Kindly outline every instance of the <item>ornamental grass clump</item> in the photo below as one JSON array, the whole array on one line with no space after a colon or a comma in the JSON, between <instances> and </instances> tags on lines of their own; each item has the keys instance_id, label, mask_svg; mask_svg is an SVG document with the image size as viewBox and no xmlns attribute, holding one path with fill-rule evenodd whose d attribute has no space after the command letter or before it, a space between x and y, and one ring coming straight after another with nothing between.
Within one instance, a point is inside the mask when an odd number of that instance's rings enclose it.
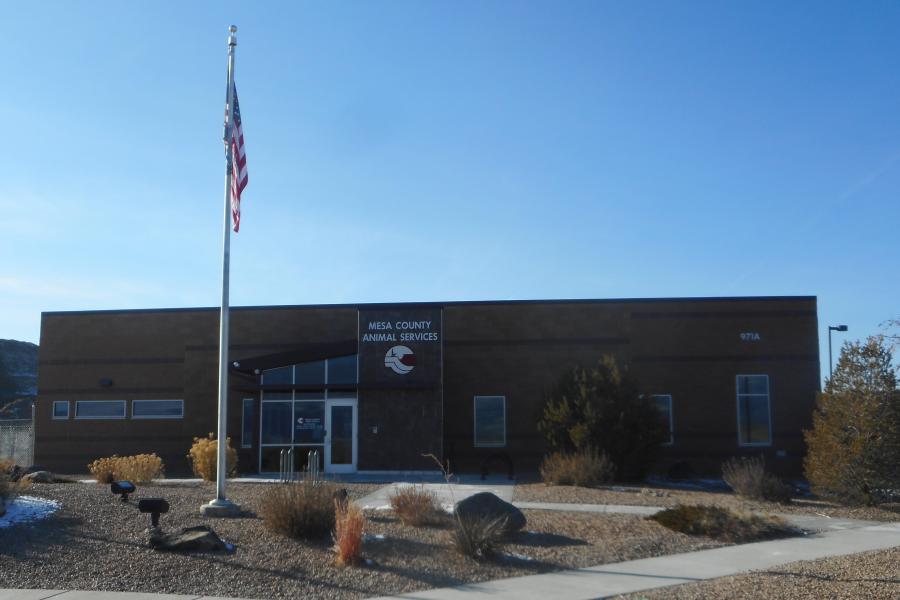
<instances>
[{"instance_id":1,"label":"ornamental grass clump","mask_svg":"<svg viewBox=\"0 0 900 600\"><path fill-rule=\"evenodd\" d=\"M421 486L405 486L398 489L390 496L390 503L391 507L405 525L420 527L418 526L437 525L442 521L442 515L434 493Z\"/></svg>"},{"instance_id":2,"label":"ornamental grass clump","mask_svg":"<svg viewBox=\"0 0 900 600\"><path fill-rule=\"evenodd\" d=\"M723 480L737 494L742 497L753 500L763 500L785 504L790 504L793 492L792 488L773 475L765 471L763 458L748 458L744 457L730 459L723 464L722 470Z\"/></svg>"},{"instance_id":3,"label":"ornamental grass clump","mask_svg":"<svg viewBox=\"0 0 900 600\"><path fill-rule=\"evenodd\" d=\"M366 520L362 509L353 503L334 499L335 513L335 527L333 537L337 564L347 566L359 563L363 541L363 537Z\"/></svg>"},{"instance_id":4,"label":"ornamental grass clump","mask_svg":"<svg viewBox=\"0 0 900 600\"><path fill-rule=\"evenodd\" d=\"M313 540L325 538L335 529L334 485L304 481L296 483L273 485L264 494L260 503L260 513L267 528L283 535L294 538Z\"/></svg>"},{"instance_id":5,"label":"ornamental grass clump","mask_svg":"<svg viewBox=\"0 0 900 600\"><path fill-rule=\"evenodd\" d=\"M457 514L455 527L452 534L453 547L462 554L479 561L494 558L503 538L507 520L506 516L496 517L476 514L465 516Z\"/></svg>"},{"instance_id":6,"label":"ornamental grass clump","mask_svg":"<svg viewBox=\"0 0 900 600\"><path fill-rule=\"evenodd\" d=\"M657 522L672 530L690 535L699 535L730 543L743 543L788 536L796 534L796 530L781 518L770 515L758 515L739 513L723 507L699 505L683 505L661 511L646 518Z\"/></svg>"},{"instance_id":7,"label":"ornamental grass clump","mask_svg":"<svg viewBox=\"0 0 900 600\"><path fill-rule=\"evenodd\" d=\"M187 456L191 462L193 473L205 480L213 482L217 480L217 462L218 442L212 432L206 438L196 437ZM226 461L227 477L236 475L238 459L236 450L230 446L230 438L226 438Z\"/></svg>"},{"instance_id":8,"label":"ornamental grass clump","mask_svg":"<svg viewBox=\"0 0 900 600\"><path fill-rule=\"evenodd\" d=\"M576 452L555 452L545 457L540 467L540 473L544 482L549 485L569 485L590 487L611 481L615 472L615 467L606 454L591 447L588 447Z\"/></svg>"},{"instance_id":9,"label":"ornamental grass clump","mask_svg":"<svg viewBox=\"0 0 900 600\"><path fill-rule=\"evenodd\" d=\"M98 483L106 484L116 480L127 480L136 483L149 483L154 479L164 477L164 464L161 458L154 454L142 454L132 456L120 457L115 455L98 459L88 465L89 470Z\"/></svg>"}]
</instances>

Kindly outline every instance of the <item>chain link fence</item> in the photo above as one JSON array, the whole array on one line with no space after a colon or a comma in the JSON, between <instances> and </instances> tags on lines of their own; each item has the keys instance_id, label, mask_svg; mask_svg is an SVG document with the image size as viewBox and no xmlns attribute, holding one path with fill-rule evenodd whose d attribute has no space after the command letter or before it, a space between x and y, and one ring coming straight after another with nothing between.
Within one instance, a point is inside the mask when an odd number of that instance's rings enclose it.
<instances>
[{"instance_id":1,"label":"chain link fence","mask_svg":"<svg viewBox=\"0 0 900 600\"><path fill-rule=\"evenodd\" d=\"M12 460L16 464L25 467L31 466L33 462L34 438L34 430L32 421L8 423L0 422L0 459Z\"/></svg>"}]
</instances>

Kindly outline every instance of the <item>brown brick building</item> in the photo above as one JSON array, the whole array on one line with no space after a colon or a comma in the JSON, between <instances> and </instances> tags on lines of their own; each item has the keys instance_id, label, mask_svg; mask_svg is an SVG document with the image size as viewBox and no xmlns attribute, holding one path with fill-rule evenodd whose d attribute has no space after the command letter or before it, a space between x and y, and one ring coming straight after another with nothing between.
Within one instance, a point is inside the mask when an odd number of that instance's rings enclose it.
<instances>
[{"instance_id":1,"label":"brown brick building","mask_svg":"<svg viewBox=\"0 0 900 600\"><path fill-rule=\"evenodd\" d=\"M715 472L725 457L763 453L769 466L785 474L798 474L803 453L802 429L809 427L820 375L815 297L733 298L476 302L251 307L231 309L229 433L244 472L277 472L282 449L295 447L299 465L309 449L319 449L322 466L330 472L431 470L435 465L421 455L428 452L451 460L457 470L477 470L487 458L510 457L518 471L534 469L546 449L537 427L546 393L571 365L595 363L604 353L615 354L670 420L671 437L660 469L682 460L699 472ZM189 470L185 456L194 436L202 436L216 429L218 309L193 309L62 312L42 314L35 452L35 462L61 472L85 472L87 462L103 455L158 452L172 475Z\"/></svg>"}]
</instances>

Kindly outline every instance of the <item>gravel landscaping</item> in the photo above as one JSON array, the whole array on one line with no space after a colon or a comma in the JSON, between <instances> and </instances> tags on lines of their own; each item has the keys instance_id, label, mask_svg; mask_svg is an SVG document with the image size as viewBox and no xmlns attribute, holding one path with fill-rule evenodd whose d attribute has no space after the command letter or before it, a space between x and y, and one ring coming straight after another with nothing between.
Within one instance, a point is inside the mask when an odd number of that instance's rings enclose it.
<instances>
[{"instance_id":1,"label":"gravel landscaping","mask_svg":"<svg viewBox=\"0 0 900 600\"><path fill-rule=\"evenodd\" d=\"M336 567L330 541L302 543L269 532L255 513L267 484L230 484L228 494L248 512L244 519L206 520L199 515L199 506L214 496L214 485L193 483L141 486L129 506L119 502L105 486L86 484L37 484L27 493L61 502L59 510L45 520L0 530L0 588L51 588L208 594L249 598L294 597L355 598L404 592L689 551L723 545L711 540L672 532L653 522L636 516L540 511L525 511L529 524L503 547L504 555L490 562L478 563L459 555L451 549L449 528L413 528L402 525L390 511L367 511L369 521L363 554L368 566L353 568ZM238 546L234 554L165 554L148 549L145 531L150 516L138 513L135 507L138 497L166 497L172 509L160 521L166 531L209 523L223 539ZM360 498L381 486L369 484L345 484L352 498Z\"/></svg>"},{"instance_id":2,"label":"gravel landscaping","mask_svg":"<svg viewBox=\"0 0 900 600\"><path fill-rule=\"evenodd\" d=\"M859 598L895 600L900 597L900 548L808 561L791 563L763 571L637 593L618 597L632 600L643 599L657 599L704 600L710 598L774 598L794 600L819 600L823 598Z\"/></svg>"},{"instance_id":3,"label":"gravel landscaping","mask_svg":"<svg viewBox=\"0 0 900 600\"><path fill-rule=\"evenodd\" d=\"M876 521L900 521L900 506L886 507L848 507L812 498L795 498L791 504L785 505L770 502L745 500L731 493L687 490L658 487L622 486L603 486L596 488L588 488L573 486L551 486L541 483L516 484L513 501L630 505L670 507L682 504L704 504L752 512L793 514Z\"/></svg>"}]
</instances>

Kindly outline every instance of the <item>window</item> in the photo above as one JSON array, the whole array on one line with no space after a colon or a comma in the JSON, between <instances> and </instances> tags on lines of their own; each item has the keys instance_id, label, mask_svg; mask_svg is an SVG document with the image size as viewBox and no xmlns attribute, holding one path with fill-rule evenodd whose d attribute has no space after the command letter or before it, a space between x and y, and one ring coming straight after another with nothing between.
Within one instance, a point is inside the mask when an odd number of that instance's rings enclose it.
<instances>
[{"instance_id":1,"label":"window","mask_svg":"<svg viewBox=\"0 0 900 600\"><path fill-rule=\"evenodd\" d=\"M312 362L295 364L295 385L320 385L325 383L325 360Z\"/></svg>"},{"instance_id":2,"label":"window","mask_svg":"<svg viewBox=\"0 0 900 600\"><path fill-rule=\"evenodd\" d=\"M293 366L287 366L278 368L266 370L263 373L262 383L265 385L289 385L293 383Z\"/></svg>"},{"instance_id":3,"label":"window","mask_svg":"<svg viewBox=\"0 0 900 600\"><path fill-rule=\"evenodd\" d=\"M475 447L498 447L506 445L505 406L505 396L475 396L474 401L474 423L475 427L474 442Z\"/></svg>"},{"instance_id":4,"label":"window","mask_svg":"<svg viewBox=\"0 0 900 600\"><path fill-rule=\"evenodd\" d=\"M132 418L137 419L181 419L184 415L184 411L183 400L132 400Z\"/></svg>"},{"instance_id":5,"label":"window","mask_svg":"<svg viewBox=\"0 0 900 600\"><path fill-rule=\"evenodd\" d=\"M346 356L328 359L327 371L329 384L353 384L357 382L357 355Z\"/></svg>"},{"instance_id":6,"label":"window","mask_svg":"<svg viewBox=\"0 0 900 600\"><path fill-rule=\"evenodd\" d=\"M771 444L771 423L770 410L769 383L767 375L738 375L736 379L737 395L737 415L739 446L766 446Z\"/></svg>"},{"instance_id":7,"label":"window","mask_svg":"<svg viewBox=\"0 0 900 600\"><path fill-rule=\"evenodd\" d=\"M76 419L122 419L126 418L126 400L102 400L100 401L76 401Z\"/></svg>"},{"instance_id":8,"label":"window","mask_svg":"<svg viewBox=\"0 0 900 600\"><path fill-rule=\"evenodd\" d=\"M672 445L674 442L674 426L672 408L672 396L668 394L651 395L651 402L656 406L667 425L669 434L667 441L662 445Z\"/></svg>"},{"instance_id":9,"label":"window","mask_svg":"<svg viewBox=\"0 0 900 600\"><path fill-rule=\"evenodd\" d=\"M254 398L244 398L242 406L242 421L241 448L250 448L253 444L253 436L255 411L254 410Z\"/></svg>"},{"instance_id":10,"label":"window","mask_svg":"<svg viewBox=\"0 0 900 600\"><path fill-rule=\"evenodd\" d=\"M53 419L66 420L69 418L69 401L53 401L53 410L52 417Z\"/></svg>"}]
</instances>

